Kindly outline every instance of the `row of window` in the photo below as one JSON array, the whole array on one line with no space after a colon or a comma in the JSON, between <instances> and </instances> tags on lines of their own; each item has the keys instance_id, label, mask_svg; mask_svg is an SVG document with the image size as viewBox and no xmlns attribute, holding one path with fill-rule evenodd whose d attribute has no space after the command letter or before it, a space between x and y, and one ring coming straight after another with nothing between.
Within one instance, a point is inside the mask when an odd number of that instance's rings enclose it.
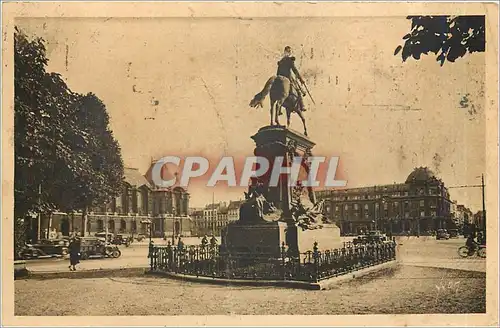
<instances>
[{"instance_id":1,"label":"row of window","mask_svg":"<svg viewBox=\"0 0 500 328\"><path fill-rule=\"evenodd\" d=\"M226 221L209 222L203 221L205 222L199 222L196 224L198 228L203 228L218 227L222 227L226 226L228 222Z\"/></svg>"},{"instance_id":2,"label":"row of window","mask_svg":"<svg viewBox=\"0 0 500 328\"><path fill-rule=\"evenodd\" d=\"M127 229L127 222L123 219L121 219L119 225L119 230L122 231L126 231ZM96 221L97 223L97 227L98 231L103 231L104 229L104 222L101 218ZM116 227L115 222L114 220L108 220L108 230L113 231L115 231ZM131 228L130 226L131 231L137 231L137 222L135 221L131 221Z\"/></svg>"},{"instance_id":3,"label":"row of window","mask_svg":"<svg viewBox=\"0 0 500 328\"><path fill-rule=\"evenodd\" d=\"M342 219L346 221L350 219L359 219L360 217L359 213L355 213L351 216L344 215L343 217L339 214L334 214L333 217L335 219ZM416 213L413 214L409 212L405 212L403 216L405 219L409 219L413 217L418 216L418 214ZM432 217L436 217L438 212L434 211L430 211L428 216ZM421 217L425 217L427 216L425 212L426 211L420 211L419 216ZM380 216L380 218L389 218L389 217L388 213L384 213L384 215ZM370 218L369 213L366 212L364 216L367 220ZM376 218L379 218L377 215Z\"/></svg>"},{"instance_id":4,"label":"row of window","mask_svg":"<svg viewBox=\"0 0 500 328\"><path fill-rule=\"evenodd\" d=\"M405 209L412 207L413 208L421 207L425 207L425 200L420 200L417 202L412 202L408 201L402 202L390 202L392 203L387 202L383 203L383 208L387 211L391 205L393 209L398 210L403 203ZM347 211L350 209L357 211L361 209L360 204L355 203L353 204L343 204L344 210ZM434 199L427 200L429 207L437 207L437 201L438 200ZM335 205L334 208L335 212L339 212L342 205ZM364 210L367 211L370 209L370 204L364 204ZM379 203L374 203L375 210L379 210ZM330 206L327 206L327 212L331 211L330 210Z\"/></svg>"},{"instance_id":5,"label":"row of window","mask_svg":"<svg viewBox=\"0 0 500 328\"><path fill-rule=\"evenodd\" d=\"M384 193L383 195L371 193L350 195L334 194L334 191L318 191L317 194L319 198L329 198L332 200L368 200L377 199L385 197L408 197L411 193L409 191L405 191L389 193ZM411 192L412 195L422 195L426 194L425 188L418 188ZM439 190L436 186L428 189L428 195L439 195Z\"/></svg>"},{"instance_id":6,"label":"row of window","mask_svg":"<svg viewBox=\"0 0 500 328\"><path fill-rule=\"evenodd\" d=\"M149 212L149 203L147 197L140 197L141 192L136 192L137 197L132 197L132 203L124 199L126 197L121 196L114 199L111 204L100 206L95 209L95 212L107 212L107 211L119 213L132 213L145 214ZM173 210L178 214L188 213L188 204L187 200L182 200L180 196L179 196L174 199L167 199L164 197L154 197L152 202L153 212L156 213L167 213ZM138 206L139 203L142 206Z\"/></svg>"}]
</instances>

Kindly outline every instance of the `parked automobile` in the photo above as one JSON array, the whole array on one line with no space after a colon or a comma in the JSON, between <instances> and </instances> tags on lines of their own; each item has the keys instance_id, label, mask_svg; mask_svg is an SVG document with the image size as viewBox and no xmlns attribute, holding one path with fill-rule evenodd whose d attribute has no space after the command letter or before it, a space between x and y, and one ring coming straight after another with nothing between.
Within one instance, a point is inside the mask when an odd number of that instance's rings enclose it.
<instances>
[{"instance_id":1,"label":"parked automobile","mask_svg":"<svg viewBox=\"0 0 500 328\"><path fill-rule=\"evenodd\" d=\"M443 239L448 240L450 238L450 234L444 229L438 229L436 235L436 239L439 240Z\"/></svg>"},{"instance_id":2,"label":"parked automobile","mask_svg":"<svg viewBox=\"0 0 500 328\"><path fill-rule=\"evenodd\" d=\"M115 238L113 233L107 232L109 233L103 232L97 232L99 233L95 233L95 237L99 238L106 241L106 242L111 243L113 240Z\"/></svg>"},{"instance_id":3,"label":"parked automobile","mask_svg":"<svg viewBox=\"0 0 500 328\"><path fill-rule=\"evenodd\" d=\"M457 238L459 237L459 233L458 229L449 229L448 231L450 238Z\"/></svg>"},{"instance_id":4,"label":"parked automobile","mask_svg":"<svg viewBox=\"0 0 500 328\"><path fill-rule=\"evenodd\" d=\"M373 231L369 231L368 234L369 238L375 241L386 241L387 239L387 238L386 234L382 233L381 231L375 230Z\"/></svg>"},{"instance_id":5,"label":"parked automobile","mask_svg":"<svg viewBox=\"0 0 500 328\"><path fill-rule=\"evenodd\" d=\"M353 243L356 244L360 244L376 242L383 242L388 240L388 239L386 235L377 230L372 230L374 231L370 231L366 234L360 235L357 237L353 239Z\"/></svg>"},{"instance_id":6,"label":"parked automobile","mask_svg":"<svg viewBox=\"0 0 500 328\"><path fill-rule=\"evenodd\" d=\"M132 241L130 236L123 234L117 234L114 238L112 242L113 244L118 245L124 245L127 247L129 247L131 242Z\"/></svg>"},{"instance_id":7,"label":"parked automobile","mask_svg":"<svg viewBox=\"0 0 500 328\"><path fill-rule=\"evenodd\" d=\"M109 244L104 241L98 237L83 237L79 239L81 240L80 249L81 259L85 260L92 256L107 257L113 258L117 258L121 256L121 252L116 245Z\"/></svg>"},{"instance_id":8,"label":"parked automobile","mask_svg":"<svg viewBox=\"0 0 500 328\"><path fill-rule=\"evenodd\" d=\"M145 239L146 237L145 235L139 234L135 236L135 239L139 242Z\"/></svg>"},{"instance_id":9,"label":"parked automobile","mask_svg":"<svg viewBox=\"0 0 500 328\"><path fill-rule=\"evenodd\" d=\"M57 255L64 256L68 254L68 248L69 244L68 244L67 240L63 239L51 240L47 239L43 239L36 243L31 246L40 250L47 255Z\"/></svg>"},{"instance_id":10,"label":"parked automobile","mask_svg":"<svg viewBox=\"0 0 500 328\"><path fill-rule=\"evenodd\" d=\"M49 255L48 255L41 250L37 248L30 244L25 244L25 245L21 250L19 254L21 258L26 260L31 259L45 258L49 258L53 256Z\"/></svg>"}]
</instances>

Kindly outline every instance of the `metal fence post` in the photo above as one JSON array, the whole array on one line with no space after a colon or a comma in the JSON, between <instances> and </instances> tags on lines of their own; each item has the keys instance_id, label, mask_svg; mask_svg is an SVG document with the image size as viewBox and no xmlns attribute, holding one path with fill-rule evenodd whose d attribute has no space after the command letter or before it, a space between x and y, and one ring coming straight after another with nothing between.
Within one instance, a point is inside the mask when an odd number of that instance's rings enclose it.
<instances>
[{"instance_id":1,"label":"metal fence post","mask_svg":"<svg viewBox=\"0 0 500 328\"><path fill-rule=\"evenodd\" d=\"M154 263L153 258L154 254L153 253L153 244L151 243L149 243L148 255L150 259L150 269L152 272L154 268L153 265Z\"/></svg>"},{"instance_id":2,"label":"metal fence post","mask_svg":"<svg viewBox=\"0 0 500 328\"><path fill-rule=\"evenodd\" d=\"M286 280L286 266L285 259L286 253L285 242L282 242L281 249L281 262L282 276L283 280Z\"/></svg>"},{"instance_id":3,"label":"metal fence post","mask_svg":"<svg viewBox=\"0 0 500 328\"><path fill-rule=\"evenodd\" d=\"M318 243L316 242L314 242L313 250L314 268L315 272L314 275L314 281L317 282L318 282L319 264L319 258Z\"/></svg>"}]
</instances>

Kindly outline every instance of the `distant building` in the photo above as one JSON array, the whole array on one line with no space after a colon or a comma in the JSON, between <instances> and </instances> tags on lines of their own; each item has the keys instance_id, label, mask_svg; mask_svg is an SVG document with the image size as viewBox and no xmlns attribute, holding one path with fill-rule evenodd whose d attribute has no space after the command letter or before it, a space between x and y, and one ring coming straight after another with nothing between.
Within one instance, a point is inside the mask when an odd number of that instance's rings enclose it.
<instances>
[{"instance_id":1,"label":"distant building","mask_svg":"<svg viewBox=\"0 0 500 328\"><path fill-rule=\"evenodd\" d=\"M193 211L191 216L195 224L195 235L201 236L206 234L209 235L213 233L216 235L220 235L223 228L227 226L228 223L239 219L239 207L242 201L230 201L229 205L225 202L207 205L205 208Z\"/></svg>"},{"instance_id":2,"label":"distant building","mask_svg":"<svg viewBox=\"0 0 500 328\"><path fill-rule=\"evenodd\" d=\"M456 225L457 225L459 229L463 229L464 226L472 223L473 215L472 211L470 209L463 205L457 204L455 210L452 214L452 217Z\"/></svg>"},{"instance_id":3,"label":"distant building","mask_svg":"<svg viewBox=\"0 0 500 328\"><path fill-rule=\"evenodd\" d=\"M451 216L451 200L447 189L442 181L436 177L432 171L425 167L421 167L413 170L404 183L397 183L385 185L357 188L324 190L316 192L317 200L325 200L326 215L338 224L343 235L358 234L362 231L377 229L387 233L401 234L409 231L414 234L424 234L428 231L443 228L457 228Z\"/></svg>"},{"instance_id":4,"label":"distant building","mask_svg":"<svg viewBox=\"0 0 500 328\"><path fill-rule=\"evenodd\" d=\"M113 199L109 203L89 209L85 229L82 229L82 216L81 212L69 213L54 213L51 217L42 219L42 231L54 229L64 236L68 235L73 232L81 232L85 230L85 235L92 235L97 232L105 232L107 224L108 232L115 233L149 235L148 223L151 222L152 237L162 237L175 235L190 236L195 225L188 212L190 195L183 187L163 188L156 188L150 178L151 167L145 175L143 175L135 168L124 168L124 182L121 194ZM30 233L36 237L36 229ZM42 232L42 238L46 236ZM154 165L154 160L150 167Z\"/></svg>"},{"instance_id":5,"label":"distant building","mask_svg":"<svg viewBox=\"0 0 500 328\"><path fill-rule=\"evenodd\" d=\"M473 215L473 219L472 219L474 226L478 229L483 229L486 225L486 223L483 216L483 211L481 210L479 211Z\"/></svg>"},{"instance_id":6,"label":"distant building","mask_svg":"<svg viewBox=\"0 0 500 328\"><path fill-rule=\"evenodd\" d=\"M233 222L238 220L239 218L239 209L241 205L243 202L243 200L240 200L236 201L230 201L229 205L228 206L228 222Z\"/></svg>"}]
</instances>

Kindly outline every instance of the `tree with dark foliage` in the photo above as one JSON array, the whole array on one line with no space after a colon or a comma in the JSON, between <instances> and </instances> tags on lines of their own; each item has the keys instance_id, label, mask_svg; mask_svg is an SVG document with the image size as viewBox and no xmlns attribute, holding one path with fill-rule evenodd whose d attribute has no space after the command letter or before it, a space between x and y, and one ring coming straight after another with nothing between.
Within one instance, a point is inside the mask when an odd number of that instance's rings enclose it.
<instances>
[{"instance_id":1,"label":"tree with dark foliage","mask_svg":"<svg viewBox=\"0 0 500 328\"><path fill-rule=\"evenodd\" d=\"M76 114L75 118L79 125L78 133L71 138L74 156L78 158L79 163L79 170L68 173L74 176L73 183L68 185L61 189L61 197L63 205L67 210L77 209L82 211L82 228L86 229L87 211L91 207L107 203L121 191L123 181L124 169L120 147L109 127L109 117L105 105L96 95L90 93L86 95L78 95Z\"/></svg>"},{"instance_id":2,"label":"tree with dark foliage","mask_svg":"<svg viewBox=\"0 0 500 328\"><path fill-rule=\"evenodd\" d=\"M399 45L396 49L394 55L401 53L403 63L410 57L419 60L422 54L434 53L441 66L447 61L452 62L468 53L481 52L485 52L485 16L408 16L407 19L411 20L411 31L403 37L404 42L403 46Z\"/></svg>"},{"instance_id":3,"label":"tree with dark foliage","mask_svg":"<svg viewBox=\"0 0 500 328\"><path fill-rule=\"evenodd\" d=\"M105 202L120 192L123 175L123 164L120 148L109 127L109 117L102 101L93 94L83 96L71 91L58 73L46 73L47 58L43 39L39 38L29 40L25 34L16 28L14 39L14 82L15 88L14 121L15 177L14 175L15 218L24 218L39 213L49 215L57 210L71 211L80 209L84 214L88 207ZM23 227L17 227L17 231L21 231Z\"/></svg>"}]
</instances>

